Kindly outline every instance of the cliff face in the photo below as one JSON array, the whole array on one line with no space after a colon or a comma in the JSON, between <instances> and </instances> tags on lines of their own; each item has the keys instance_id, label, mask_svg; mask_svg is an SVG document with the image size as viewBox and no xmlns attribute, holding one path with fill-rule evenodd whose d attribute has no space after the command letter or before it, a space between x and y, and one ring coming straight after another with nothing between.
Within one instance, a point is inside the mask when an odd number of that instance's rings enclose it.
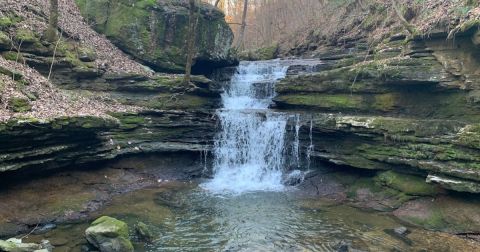
<instances>
[{"instance_id":1,"label":"cliff face","mask_svg":"<svg viewBox=\"0 0 480 252\"><path fill-rule=\"evenodd\" d=\"M37 171L69 167L81 164L112 159L123 155L159 152L199 152L209 149L215 129L216 120L212 115L220 100L220 89L217 83L202 76L192 76L192 85L184 87L182 75L158 73L134 61L114 45L91 29L83 20L74 2L61 2L60 28L62 32L57 43L50 43L44 39L42 29L46 28L48 5L43 1L32 0L21 2L8 0L0 4L0 74L0 172ZM201 47L198 60L224 64L229 51L231 32L218 11L203 6L201 10L202 26L208 26L209 32L199 29ZM125 1L104 1L103 4L118 4L118 10L135 13L148 10L155 14L154 18L185 21L186 9L178 2L163 2L148 6L130 5ZM183 34L171 33L176 44L164 44L149 38L148 43L163 53L166 46L171 49L177 45L179 50ZM184 31L186 23L178 23L173 31ZM158 62L170 63L169 59L157 58ZM130 32L120 31L122 35L135 35ZM215 36L217 40L201 36ZM102 2L87 1L93 5ZM132 26L140 29L140 24L136 24Z\"/></svg>"},{"instance_id":2,"label":"cliff face","mask_svg":"<svg viewBox=\"0 0 480 252\"><path fill-rule=\"evenodd\" d=\"M87 21L92 23L95 29L99 32L106 35L119 48L160 71L177 72L184 72L186 60L186 53L185 42L189 36L188 31L189 14L187 1L151 1L147 0L139 1L125 0L113 1L97 0L93 1L77 0L80 9ZM230 54L230 47L233 41L233 33L224 20L224 14L211 5L203 4L198 9L198 21L196 41L196 51L194 71L201 72L208 72L217 67L234 63L234 59Z\"/></svg>"},{"instance_id":3,"label":"cliff face","mask_svg":"<svg viewBox=\"0 0 480 252\"><path fill-rule=\"evenodd\" d=\"M304 75L293 75L282 81L277 87L278 96L274 99L278 107L285 110L300 109L308 113L312 117L317 149L314 155L320 159L337 164L365 169L384 170L392 169L407 173L417 173L429 182L438 183L447 189L465 192L480 193L480 159L480 146L478 145L480 114L479 98L480 84L479 74L480 64L478 57L480 50L474 42L477 27L458 35L455 40L446 40L446 35L428 39L415 38L407 41L393 38L386 42L378 45L370 52L361 49L361 42L350 42L355 50L333 52L323 56L325 64L321 72Z\"/></svg>"}]
</instances>

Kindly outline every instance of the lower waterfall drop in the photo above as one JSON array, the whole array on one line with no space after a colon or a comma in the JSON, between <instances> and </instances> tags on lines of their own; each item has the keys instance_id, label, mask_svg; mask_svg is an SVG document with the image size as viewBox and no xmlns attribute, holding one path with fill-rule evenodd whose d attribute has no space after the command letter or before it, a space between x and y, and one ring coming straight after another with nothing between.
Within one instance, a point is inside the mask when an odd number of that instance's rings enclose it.
<instances>
[{"instance_id":1,"label":"lower waterfall drop","mask_svg":"<svg viewBox=\"0 0 480 252\"><path fill-rule=\"evenodd\" d=\"M284 187L282 183L282 172L285 161L285 139L288 116L280 113L271 112L268 108L274 95L274 85L277 80L285 77L288 67L279 60L266 62L242 62L222 97L224 108L216 112L220 121L221 129L216 138L213 152L214 158L213 168L214 179L203 185L205 189L215 192L223 192L238 193L263 190L273 191L282 190Z\"/></svg>"},{"instance_id":2,"label":"lower waterfall drop","mask_svg":"<svg viewBox=\"0 0 480 252\"><path fill-rule=\"evenodd\" d=\"M233 76L222 97L223 108L216 112L219 119L221 128L215 139L213 154L214 158L213 167L213 179L202 185L203 188L216 193L229 193L238 194L250 191L279 191L285 189L282 181L287 165L288 154L292 154L292 146L296 151L298 147L298 127L292 134L297 134L294 141L288 141L288 135L287 126L289 119L298 122L298 116L290 116L284 113L274 112L268 109L275 94L275 83L286 76L288 67L298 62L292 61L273 60L273 61L242 62L237 69L237 73Z\"/></svg>"}]
</instances>

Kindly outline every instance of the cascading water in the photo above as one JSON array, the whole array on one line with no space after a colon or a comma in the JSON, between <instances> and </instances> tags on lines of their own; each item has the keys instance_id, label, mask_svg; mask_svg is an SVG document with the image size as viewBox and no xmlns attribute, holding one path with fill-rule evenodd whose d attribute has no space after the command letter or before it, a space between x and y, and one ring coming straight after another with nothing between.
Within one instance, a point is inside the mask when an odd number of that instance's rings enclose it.
<instances>
[{"instance_id":1,"label":"cascading water","mask_svg":"<svg viewBox=\"0 0 480 252\"><path fill-rule=\"evenodd\" d=\"M276 191L283 189L282 176L285 165L287 151L291 150L298 155L298 134L295 138L296 142L292 143L293 148L286 148L287 123L290 118L287 114L271 112L268 108L275 94L274 85L280 79L285 77L288 67L294 62L275 60L277 61L249 62L242 62L222 97L224 108L216 112L221 124L221 129L216 138L213 152L215 160L213 165L214 179L202 185L205 189L216 192L225 192L238 193L263 190ZM293 160L298 160L297 156ZM294 131L298 133L298 129Z\"/></svg>"}]
</instances>

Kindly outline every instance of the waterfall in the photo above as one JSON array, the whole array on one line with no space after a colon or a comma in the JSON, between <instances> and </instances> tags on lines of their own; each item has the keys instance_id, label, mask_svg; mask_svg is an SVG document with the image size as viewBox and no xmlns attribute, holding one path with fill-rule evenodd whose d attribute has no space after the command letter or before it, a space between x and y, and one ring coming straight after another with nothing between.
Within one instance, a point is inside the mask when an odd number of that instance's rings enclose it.
<instances>
[{"instance_id":1,"label":"waterfall","mask_svg":"<svg viewBox=\"0 0 480 252\"><path fill-rule=\"evenodd\" d=\"M292 158L298 167L298 142L299 120L298 116L290 116L284 113L274 112L268 109L275 94L275 83L286 76L288 67L293 61L276 61L242 62L241 63L222 96L223 108L217 111L221 129L216 137L213 152L214 157L213 168L214 178L201 186L209 191L218 192L238 193L263 190L268 191L278 191L284 188L282 181L283 172L286 168L287 156L292 154L297 156ZM287 133L287 124L289 119L295 120L293 143L289 143Z\"/></svg>"}]
</instances>

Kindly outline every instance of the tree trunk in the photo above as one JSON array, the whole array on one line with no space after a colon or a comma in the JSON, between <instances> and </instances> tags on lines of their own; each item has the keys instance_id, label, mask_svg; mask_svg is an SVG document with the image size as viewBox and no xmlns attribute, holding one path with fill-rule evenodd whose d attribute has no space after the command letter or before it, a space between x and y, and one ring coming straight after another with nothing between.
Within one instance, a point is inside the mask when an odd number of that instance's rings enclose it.
<instances>
[{"instance_id":1,"label":"tree trunk","mask_svg":"<svg viewBox=\"0 0 480 252\"><path fill-rule=\"evenodd\" d=\"M218 7L218 5L220 2L220 0L216 0L215 4L213 5L216 7Z\"/></svg>"},{"instance_id":2,"label":"tree trunk","mask_svg":"<svg viewBox=\"0 0 480 252\"><path fill-rule=\"evenodd\" d=\"M50 14L48 27L46 31L45 37L48 41L52 43L56 41L58 38L58 23L59 15L58 0L50 0Z\"/></svg>"},{"instance_id":3,"label":"tree trunk","mask_svg":"<svg viewBox=\"0 0 480 252\"><path fill-rule=\"evenodd\" d=\"M195 0L189 0L189 25L188 29L187 48L187 59L186 63L185 74L183 83L186 88L189 86L191 78L191 71L193 63L193 58L195 51L195 40L196 28L195 11L196 7Z\"/></svg>"},{"instance_id":4,"label":"tree trunk","mask_svg":"<svg viewBox=\"0 0 480 252\"><path fill-rule=\"evenodd\" d=\"M395 12L403 26L406 28L411 35L415 34L415 30L414 26L407 21L401 11L396 2L396 0L393 0L392 2L392 6Z\"/></svg>"},{"instance_id":5,"label":"tree trunk","mask_svg":"<svg viewBox=\"0 0 480 252\"><path fill-rule=\"evenodd\" d=\"M243 50L244 48L244 40L246 25L246 19L248 8L248 0L244 0L244 4L241 27L240 28L240 33L238 41L238 49Z\"/></svg>"}]
</instances>

